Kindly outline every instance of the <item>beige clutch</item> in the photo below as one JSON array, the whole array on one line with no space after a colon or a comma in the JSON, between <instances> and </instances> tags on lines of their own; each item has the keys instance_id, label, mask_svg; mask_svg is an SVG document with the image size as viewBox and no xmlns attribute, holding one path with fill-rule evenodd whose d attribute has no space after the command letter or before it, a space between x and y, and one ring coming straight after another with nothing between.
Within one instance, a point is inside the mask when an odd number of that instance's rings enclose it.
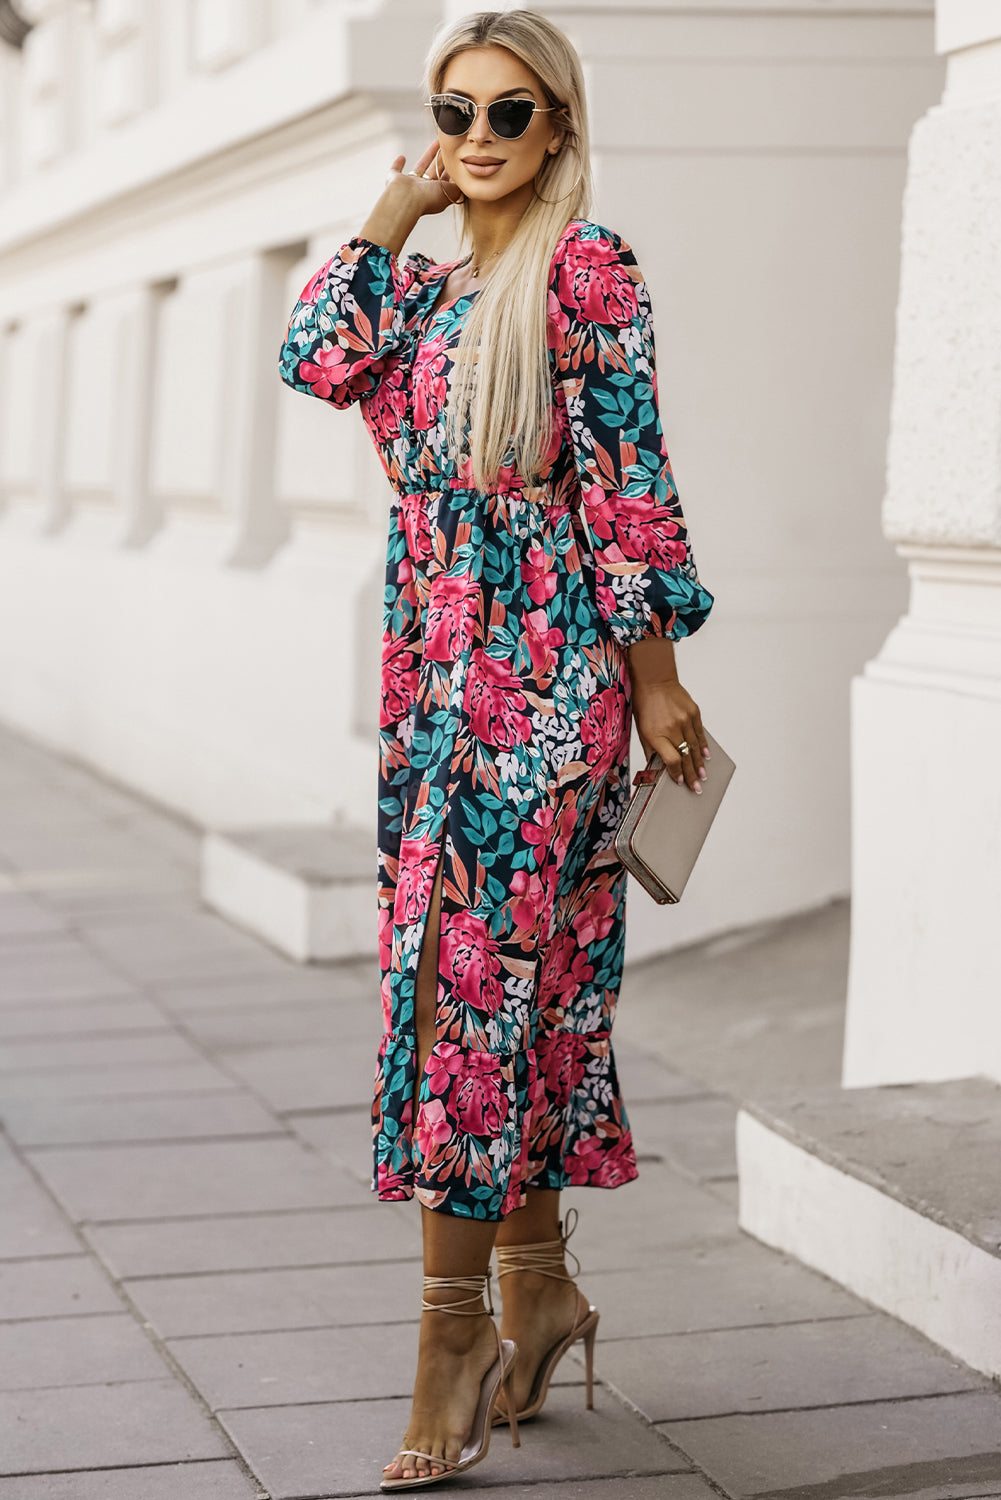
<instances>
[{"instance_id":1,"label":"beige clutch","mask_svg":"<svg viewBox=\"0 0 1001 1500\"><path fill-rule=\"evenodd\" d=\"M615 837L615 851L624 866L660 904L676 903L680 898L715 817L736 765L706 730L706 739L711 753L701 795L694 792L684 783L679 785L666 771L660 755L653 753L646 768L637 772L633 780L634 791Z\"/></svg>"}]
</instances>

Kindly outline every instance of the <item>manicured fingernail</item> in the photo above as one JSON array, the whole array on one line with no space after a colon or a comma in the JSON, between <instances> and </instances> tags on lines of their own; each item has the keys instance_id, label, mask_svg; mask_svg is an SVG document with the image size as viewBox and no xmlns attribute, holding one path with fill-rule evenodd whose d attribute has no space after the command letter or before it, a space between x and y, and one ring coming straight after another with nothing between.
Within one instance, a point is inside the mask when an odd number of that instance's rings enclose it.
<instances>
[{"instance_id":1,"label":"manicured fingernail","mask_svg":"<svg viewBox=\"0 0 1001 1500\"><path fill-rule=\"evenodd\" d=\"M696 783L694 787L694 791L698 794L702 794L702 788L701 783Z\"/></svg>"},{"instance_id":2,"label":"manicured fingernail","mask_svg":"<svg viewBox=\"0 0 1001 1500\"><path fill-rule=\"evenodd\" d=\"M705 758L711 758L709 749L707 745L702 745L702 751Z\"/></svg>"},{"instance_id":3,"label":"manicured fingernail","mask_svg":"<svg viewBox=\"0 0 1001 1500\"><path fill-rule=\"evenodd\" d=\"M699 771L699 775L702 780L706 779L708 774L706 769L703 766Z\"/></svg>"}]
</instances>

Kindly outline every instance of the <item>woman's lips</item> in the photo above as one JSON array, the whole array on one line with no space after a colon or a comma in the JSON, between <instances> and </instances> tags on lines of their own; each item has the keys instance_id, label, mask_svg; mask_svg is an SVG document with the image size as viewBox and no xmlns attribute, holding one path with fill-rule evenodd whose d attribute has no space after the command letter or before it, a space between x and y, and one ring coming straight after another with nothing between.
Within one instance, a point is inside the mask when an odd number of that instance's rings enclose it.
<instances>
[{"instance_id":1,"label":"woman's lips","mask_svg":"<svg viewBox=\"0 0 1001 1500\"><path fill-rule=\"evenodd\" d=\"M475 176L482 177L489 177L496 174L505 163L504 161L498 161L487 163L483 163L470 159L464 159L463 164L468 171Z\"/></svg>"}]
</instances>

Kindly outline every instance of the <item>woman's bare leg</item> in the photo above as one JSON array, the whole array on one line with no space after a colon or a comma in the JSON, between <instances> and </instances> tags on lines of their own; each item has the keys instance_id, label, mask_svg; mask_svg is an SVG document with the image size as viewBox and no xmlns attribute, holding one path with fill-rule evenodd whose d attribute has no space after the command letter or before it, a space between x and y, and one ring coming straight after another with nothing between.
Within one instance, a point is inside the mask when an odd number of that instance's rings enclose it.
<instances>
[{"instance_id":1,"label":"woman's bare leg","mask_svg":"<svg viewBox=\"0 0 1001 1500\"><path fill-rule=\"evenodd\" d=\"M470 1434L483 1377L497 1358L496 1336L485 1308L481 1316L458 1316L424 1311L421 1322L417 1373L410 1421L398 1457L383 1470L386 1478L414 1477L429 1473L440 1474L444 1467L403 1453L409 1448L457 1461ZM446 1277L482 1275L487 1271L498 1223L467 1219L421 1208L424 1275ZM442 862L438 862L416 981L416 1021L419 1079L435 1039ZM429 1293L426 1300L442 1303L464 1299L469 1293L445 1290Z\"/></svg>"},{"instance_id":2,"label":"woman's bare leg","mask_svg":"<svg viewBox=\"0 0 1001 1500\"><path fill-rule=\"evenodd\" d=\"M532 1272L519 1271L505 1276L500 1284L503 1303L502 1336L514 1340L520 1350L511 1382L519 1410L526 1405L539 1366L545 1356L587 1311L590 1304L574 1285ZM560 1195L557 1190L528 1188L525 1207L509 1215L498 1228L496 1244L507 1246L553 1241L559 1239Z\"/></svg>"}]
</instances>

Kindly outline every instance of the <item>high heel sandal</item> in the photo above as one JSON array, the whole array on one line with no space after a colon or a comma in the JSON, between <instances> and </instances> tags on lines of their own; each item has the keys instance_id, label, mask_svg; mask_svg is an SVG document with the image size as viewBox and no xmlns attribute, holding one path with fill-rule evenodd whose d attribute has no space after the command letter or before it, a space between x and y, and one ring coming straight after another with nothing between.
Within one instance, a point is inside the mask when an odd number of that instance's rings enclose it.
<instances>
[{"instance_id":1,"label":"high heel sandal","mask_svg":"<svg viewBox=\"0 0 1001 1500\"><path fill-rule=\"evenodd\" d=\"M580 1274L580 1263L573 1251L567 1251L567 1243L577 1224L577 1211L572 1207L567 1216L567 1229L564 1234L562 1219L559 1224L560 1238L553 1241L507 1246L496 1246L499 1279L514 1272L530 1272L576 1285L574 1277L568 1274L563 1260L567 1252L576 1262L576 1275ZM576 1341L584 1340L585 1355L586 1407L593 1410L593 1375L594 1343L600 1314L594 1305L589 1305L589 1311L581 1318L576 1311L574 1326L548 1352L541 1361L526 1405L515 1414L514 1423L536 1416L544 1403L552 1376L559 1361ZM495 1424L509 1420L507 1413L497 1413Z\"/></svg>"},{"instance_id":2,"label":"high heel sandal","mask_svg":"<svg viewBox=\"0 0 1001 1500\"><path fill-rule=\"evenodd\" d=\"M400 1449L400 1456L411 1455L443 1469L443 1473L412 1478L383 1479L380 1486L381 1491L410 1489L443 1482L472 1467L487 1455L495 1406L502 1388L510 1410L511 1404L510 1374L517 1356L517 1347L513 1341L502 1339L496 1323L490 1320L497 1338L498 1357L483 1378L469 1438L456 1461L410 1449ZM430 1302L422 1298L422 1311L437 1311L459 1316L479 1316L485 1312L481 1307L470 1309L468 1303L486 1301L486 1314L494 1314L490 1288L490 1270L484 1275L448 1278L424 1276L424 1291L450 1289L469 1292L470 1296L451 1303ZM516 1417L512 1425L512 1446L521 1446Z\"/></svg>"}]
</instances>

